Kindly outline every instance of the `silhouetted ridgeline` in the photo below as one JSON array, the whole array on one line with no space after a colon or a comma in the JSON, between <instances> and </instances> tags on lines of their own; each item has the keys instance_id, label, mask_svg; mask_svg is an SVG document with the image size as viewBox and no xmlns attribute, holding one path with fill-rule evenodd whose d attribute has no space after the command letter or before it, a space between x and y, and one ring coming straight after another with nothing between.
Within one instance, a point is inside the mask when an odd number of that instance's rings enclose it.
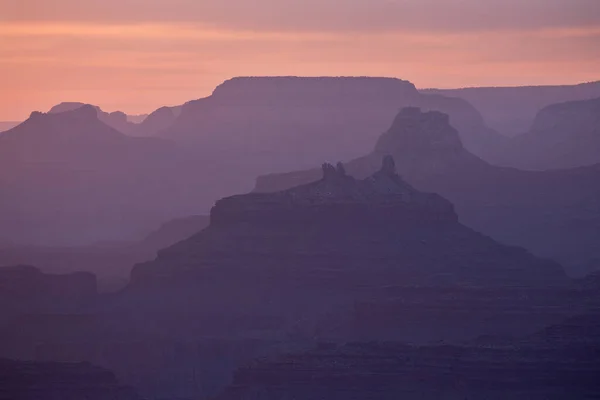
<instances>
[{"instance_id":1,"label":"silhouetted ridgeline","mask_svg":"<svg viewBox=\"0 0 600 400\"><path fill-rule=\"evenodd\" d=\"M131 135L139 129L137 124L129 121L128 117L124 112L116 111L111 113L105 112L98 106L93 106L97 111L98 118L103 122L120 132L129 135ZM53 114L74 111L84 106L90 106L83 103L75 102L63 102L51 108L48 113Z\"/></svg>"},{"instance_id":2,"label":"silhouetted ridgeline","mask_svg":"<svg viewBox=\"0 0 600 400\"><path fill-rule=\"evenodd\" d=\"M554 104L543 109L538 113L529 131L512 139L502 151L498 159L501 164L524 169L539 170L569 168L589 165L600 163L600 97L593 99Z\"/></svg>"},{"instance_id":3,"label":"silhouetted ridgeline","mask_svg":"<svg viewBox=\"0 0 600 400\"><path fill-rule=\"evenodd\" d=\"M253 168L264 165L265 157L270 161L269 169L274 172L304 167L329 159L345 159L356 156L373 145L379 133L386 129L385 125L402 106L414 106L447 112L460 131L466 146L476 152L484 153L504 139L485 126L479 113L465 100L430 94L420 94L412 83L395 78L341 77L304 78L300 77L238 77L227 81L217 87L211 96L185 104L179 117L171 127L163 132L164 136L225 154L237 154L247 160L247 165Z\"/></svg>"},{"instance_id":4,"label":"silhouetted ridgeline","mask_svg":"<svg viewBox=\"0 0 600 400\"><path fill-rule=\"evenodd\" d=\"M252 268L253 275L262 270L284 271L289 275L295 270L302 275L317 268L316 272L345 275L355 270L364 284L375 278L379 284L422 284L523 285L548 284L565 280L559 265L538 260L523 250L498 245L491 240L459 224L451 204L437 195L418 192L396 176L393 158L387 156L380 170L365 180L357 180L346 174L342 163L335 167L324 164L322 180L277 193L238 195L218 201L211 213L211 224L206 230L181 243L160 252L157 261L135 268L131 281L135 285L152 278L154 270L161 286L169 276L188 282L193 275L209 273L215 261L219 268ZM220 249L226 242L228 250L226 254ZM479 261L472 258L478 253Z\"/></svg>"},{"instance_id":5,"label":"silhouetted ridgeline","mask_svg":"<svg viewBox=\"0 0 600 400\"><path fill-rule=\"evenodd\" d=\"M186 240L160 251L156 260L134 267L130 285L120 293L100 297L93 305L69 312L51 312L23 315L0 329L0 354L17 358L71 362L87 361L114 371L122 382L134 386L142 396L169 398L211 398L229 384L234 370L258 357L306 351L320 341L345 342L396 341L425 344L441 340L450 343L464 342L485 335L528 335L567 318L599 307L598 289L569 281L558 264L537 258L521 248L504 246L460 224L451 203L438 195L422 193L397 176L392 157L383 157L374 173L362 180L347 175L345 165L324 164L318 180L280 192L240 195L222 199L212 209L210 226ZM448 122L441 113L436 123Z\"/></svg>"},{"instance_id":6,"label":"silhouetted ridgeline","mask_svg":"<svg viewBox=\"0 0 600 400\"><path fill-rule=\"evenodd\" d=\"M447 112L454 124L460 128L463 141L476 152L496 146L499 136L487 128L478 112L464 100L435 95L420 94L410 82L389 78L282 78L235 78L220 85L211 96L176 107L164 107L154 112L132 131L126 116L121 113L106 114L93 106L74 103L58 105L50 114L34 113L27 121L0 136L0 187L4 200L0 206L0 241L23 245L87 245L95 242L134 241L158 223L170 219L207 212L217 199L251 190L253 181L261 174L286 171L320 164L324 160L354 158L372 146L401 106L412 105ZM118 130L145 137L152 134L168 139L128 137Z\"/></svg>"},{"instance_id":7,"label":"silhouetted ridgeline","mask_svg":"<svg viewBox=\"0 0 600 400\"><path fill-rule=\"evenodd\" d=\"M0 121L0 133L1 133L14 127L21 123L20 122L14 121Z\"/></svg>"},{"instance_id":8,"label":"silhouetted ridgeline","mask_svg":"<svg viewBox=\"0 0 600 400\"><path fill-rule=\"evenodd\" d=\"M196 214L200 197L205 197L203 188L196 183L203 171L198 172L196 159L171 141L157 138L130 138L98 120L97 110L91 106L83 106L75 110L54 114L33 113L28 120L0 136L0 185L3 200L0 204L0 238L15 244L80 245L103 241L133 241L163 222L178 217Z\"/></svg>"},{"instance_id":9,"label":"silhouetted ridgeline","mask_svg":"<svg viewBox=\"0 0 600 400\"><path fill-rule=\"evenodd\" d=\"M450 200L455 206L461 222L502 242L522 246L541 256L553 258L564 264L574 274L581 274L583 266L600 257L600 249L597 245L600 241L600 186L595 184L600 177L600 165L560 171L530 172L494 166L473 155L462 146L457 130L450 125L448 116L438 112L424 112L415 108L406 108L398 114L389 130L382 135L370 154L347 163L346 168L349 174L358 178L363 178L376 171L381 157L387 154L393 155L399 172L405 180L420 190L438 193ZM270 175L258 178L255 190L259 192L276 191L318 179L319 169Z\"/></svg>"},{"instance_id":10,"label":"silhouetted ridgeline","mask_svg":"<svg viewBox=\"0 0 600 400\"><path fill-rule=\"evenodd\" d=\"M528 172L494 166L474 155L502 142L465 100L419 93L408 81L380 78L280 78L235 78L218 87L212 96L175 108L161 108L147 118L147 128L168 139L129 137L100 121L97 109L89 105L55 114L34 113L25 123L0 136L0 240L89 243L110 238L112 244L87 245L79 262L86 265L100 254L114 254L97 266L143 257L123 291L98 295L95 278L87 272L53 277L29 266L0 269L0 357L37 362L0 363L20 376L9 375L13 394L33 374L39 384L33 388L51 394L67 388L86 398L86 389L126 400L135 395L117 390L121 381L147 399L212 399L221 392L223 399L355 399L438 398L533 399L592 398L598 395L598 311L600 307L600 280L595 276L571 281L557 262L539 258L523 248L499 243L523 244L537 253L567 262L571 272L600 258L599 166L551 172ZM319 165L325 160L357 157L369 146L374 151L349 163L325 164L319 169L259 177L256 192L236 196L260 173ZM143 235L163 222L196 212L212 205L209 226L206 217L175 219L144 239ZM81 365L77 377L72 364L49 367L44 361L68 363L85 361L115 373ZM48 258L64 266L69 251ZM395 119L387 131L382 123Z\"/></svg>"},{"instance_id":11,"label":"silhouetted ridgeline","mask_svg":"<svg viewBox=\"0 0 600 400\"><path fill-rule=\"evenodd\" d=\"M147 137L161 134L161 133L172 125L180 114L182 106L170 107L165 106L156 110L150 114L141 122L139 124L135 132L137 136L145 136Z\"/></svg>"},{"instance_id":12,"label":"silhouetted ridgeline","mask_svg":"<svg viewBox=\"0 0 600 400\"><path fill-rule=\"evenodd\" d=\"M486 122L494 129L501 133L511 136L516 136L528 131L531 127L537 113L544 108L553 104L579 100L586 100L600 97L600 82L590 82L577 85L551 86L496 87L480 87L457 89L430 89L420 91L424 93L432 93L461 98L469 102L481 112Z\"/></svg>"}]
</instances>

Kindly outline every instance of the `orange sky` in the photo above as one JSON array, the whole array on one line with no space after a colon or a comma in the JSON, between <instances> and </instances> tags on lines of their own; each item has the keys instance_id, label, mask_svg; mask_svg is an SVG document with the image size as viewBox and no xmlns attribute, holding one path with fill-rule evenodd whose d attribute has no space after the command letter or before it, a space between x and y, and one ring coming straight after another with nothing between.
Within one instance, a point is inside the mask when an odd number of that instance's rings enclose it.
<instances>
[{"instance_id":1,"label":"orange sky","mask_svg":"<svg viewBox=\"0 0 600 400\"><path fill-rule=\"evenodd\" d=\"M305 0L0 0L0 120L22 120L33 110L45 111L60 101L80 101L96 104L108 111L121 110L131 114L149 112L163 105L172 105L208 95L217 84L230 77L241 75L360 75L393 76L410 80L419 87L446 87L575 83L600 79L600 0Z\"/></svg>"}]
</instances>

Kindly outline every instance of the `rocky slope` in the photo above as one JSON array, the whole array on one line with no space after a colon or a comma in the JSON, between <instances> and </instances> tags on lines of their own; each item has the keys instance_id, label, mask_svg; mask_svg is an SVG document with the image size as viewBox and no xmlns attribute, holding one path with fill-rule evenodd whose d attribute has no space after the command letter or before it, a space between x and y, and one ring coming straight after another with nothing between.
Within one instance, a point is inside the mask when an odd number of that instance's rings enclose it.
<instances>
[{"instance_id":1,"label":"rocky slope","mask_svg":"<svg viewBox=\"0 0 600 400\"><path fill-rule=\"evenodd\" d=\"M58 363L29 362L0 359L0 400L79 400L83 399L90 400L142 400L132 389L120 385L113 374L109 371L83 363L74 364Z\"/></svg>"},{"instance_id":2,"label":"rocky slope","mask_svg":"<svg viewBox=\"0 0 600 400\"><path fill-rule=\"evenodd\" d=\"M599 207L600 189L595 183L600 176L600 164L589 167L558 171L532 172L494 166L473 155L463 147L456 129L451 126L448 115L437 112L423 112L416 108L405 108L398 114L389 130L383 134L370 154L347 163L346 168L350 175L363 178L377 170L379 161L383 155L392 154L397 161L397 169L405 180L420 190L439 193L451 201L455 206L461 222L502 242L522 246L541 256L553 258L565 265L571 273L578 274L593 260L600 257L600 216ZM316 169L296 172L263 176L258 179L255 190L259 192L277 191L318 179L319 171Z\"/></svg>"},{"instance_id":3,"label":"rocky slope","mask_svg":"<svg viewBox=\"0 0 600 400\"><path fill-rule=\"evenodd\" d=\"M344 345L324 344L309 352L286 355L258 361L237 371L233 384L217 399L222 400L268 399L273 400L285 399L312 400L327 398L333 400L386 399L515 399L592 399L600 396L600 385L596 378L600 371L600 351L598 314L582 316L548 328L532 336L510 340L501 345L486 344L444 345L416 347L395 343L353 343Z\"/></svg>"}]
</instances>

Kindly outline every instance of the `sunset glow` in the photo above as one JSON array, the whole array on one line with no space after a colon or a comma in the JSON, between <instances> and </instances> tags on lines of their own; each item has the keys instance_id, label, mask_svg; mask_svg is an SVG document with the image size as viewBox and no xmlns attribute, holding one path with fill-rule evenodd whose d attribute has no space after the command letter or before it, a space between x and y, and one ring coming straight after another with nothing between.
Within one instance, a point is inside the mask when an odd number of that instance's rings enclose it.
<instances>
[{"instance_id":1,"label":"sunset glow","mask_svg":"<svg viewBox=\"0 0 600 400\"><path fill-rule=\"evenodd\" d=\"M496 12L483 14L475 1L462 1L460 13L442 1L379 1L370 2L350 1L342 7L333 2L258 1L252 8L247 3L227 1L222 6L206 1L175 0L79 2L65 0L51 1L4 1L0 2L0 83L3 90L0 100L0 120L22 120L33 110L44 110L61 101L81 101L96 104L110 111L119 109L131 113L145 113L163 105L177 104L208 95L222 80L239 75L365 75L398 77L412 81L419 87L447 87L575 83L596 80L600 69L600 5L597 1L530 1L525 5L515 1L494 1L485 3L497 3Z\"/></svg>"}]
</instances>

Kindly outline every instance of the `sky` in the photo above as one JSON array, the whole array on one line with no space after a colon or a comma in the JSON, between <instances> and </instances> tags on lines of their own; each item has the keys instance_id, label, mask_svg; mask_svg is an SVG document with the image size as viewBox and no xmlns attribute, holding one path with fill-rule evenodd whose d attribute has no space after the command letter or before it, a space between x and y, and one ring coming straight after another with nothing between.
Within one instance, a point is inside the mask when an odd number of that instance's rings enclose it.
<instances>
[{"instance_id":1,"label":"sky","mask_svg":"<svg viewBox=\"0 0 600 400\"><path fill-rule=\"evenodd\" d=\"M34 110L46 111L60 101L79 101L98 105L107 111L121 110L130 114L148 113L163 105L175 105L209 95L217 84L233 76L296 75L305 76L387 76L410 80L419 88L447 88L471 86L505 86L538 84L568 84L600 80L600 0L0 0L0 120L23 120Z\"/></svg>"}]
</instances>

